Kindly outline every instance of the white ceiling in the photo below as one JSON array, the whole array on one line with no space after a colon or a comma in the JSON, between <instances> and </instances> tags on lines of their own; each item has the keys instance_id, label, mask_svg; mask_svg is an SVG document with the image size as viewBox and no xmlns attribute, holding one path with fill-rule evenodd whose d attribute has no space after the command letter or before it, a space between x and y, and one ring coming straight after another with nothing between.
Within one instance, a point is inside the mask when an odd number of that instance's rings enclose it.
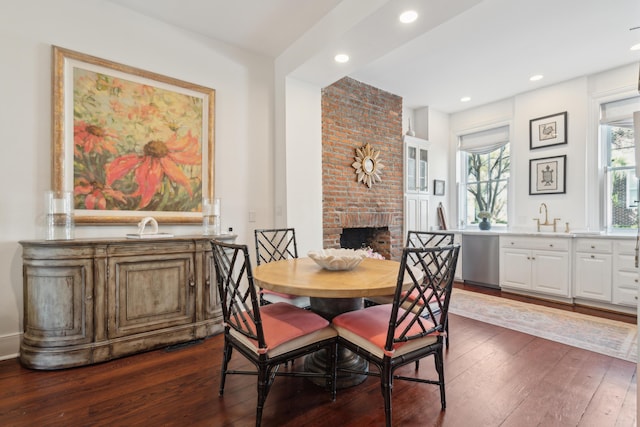
<instances>
[{"instance_id":1,"label":"white ceiling","mask_svg":"<svg viewBox=\"0 0 640 427\"><path fill-rule=\"evenodd\" d=\"M640 0L225 0L108 0L122 6L183 29L204 35L272 58L293 77L325 86L345 75L403 97L405 106L412 108L427 106L445 112L456 112L561 81L640 61L640 51L629 51L630 45L640 42L640 30L629 30L640 25ZM420 13L418 21L409 25L398 24L399 12L412 7ZM352 59L347 65L336 65L332 59L337 52L347 52ZM532 74L544 74L544 80L533 83L528 80ZM471 96L471 102L460 103L461 96Z\"/></svg>"}]
</instances>

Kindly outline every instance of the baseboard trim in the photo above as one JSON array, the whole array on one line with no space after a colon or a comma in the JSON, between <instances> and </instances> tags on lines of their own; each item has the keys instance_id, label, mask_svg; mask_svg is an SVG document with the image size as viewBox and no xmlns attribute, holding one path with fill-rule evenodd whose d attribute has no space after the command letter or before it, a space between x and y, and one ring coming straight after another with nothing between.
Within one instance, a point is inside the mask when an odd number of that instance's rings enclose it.
<instances>
[{"instance_id":1,"label":"baseboard trim","mask_svg":"<svg viewBox=\"0 0 640 427\"><path fill-rule=\"evenodd\" d=\"M6 360L18 357L21 338L22 333L15 333L17 334L12 334L0 336L0 360Z\"/></svg>"}]
</instances>

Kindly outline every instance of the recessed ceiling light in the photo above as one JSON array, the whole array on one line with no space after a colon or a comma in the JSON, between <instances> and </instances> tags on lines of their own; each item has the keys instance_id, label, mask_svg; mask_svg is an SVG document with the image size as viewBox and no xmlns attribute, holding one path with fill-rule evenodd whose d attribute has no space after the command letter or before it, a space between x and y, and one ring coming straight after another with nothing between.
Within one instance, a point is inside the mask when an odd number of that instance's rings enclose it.
<instances>
[{"instance_id":1,"label":"recessed ceiling light","mask_svg":"<svg viewBox=\"0 0 640 427\"><path fill-rule=\"evenodd\" d=\"M637 43L630 47L630 50L634 51L639 50L640 50L640 43Z\"/></svg>"},{"instance_id":2,"label":"recessed ceiling light","mask_svg":"<svg viewBox=\"0 0 640 427\"><path fill-rule=\"evenodd\" d=\"M335 61L339 63L345 63L349 61L349 56L346 54L337 54L334 58Z\"/></svg>"},{"instance_id":3,"label":"recessed ceiling light","mask_svg":"<svg viewBox=\"0 0 640 427\"><path fill-rule=\"evenodd\" d=\"M542 79L543 79L544 76L540 74L535 75L531 76L529 80L532 81L538 81Z\"/></svg>"},{"instance_id":4,"label":"recessed ceiling light","mask_svg":"<svg viewBox=\"0 0 640 427\"><path fill-rule=\"evenodd\" d=\"M418 15L416 11L412 10L408 10L408 11L403 12L399 17L400 22L405 23L411 23L415 21L417 19Z\"/></svg>"},{"instance_id":5,"label":"recessed ceiling light","mask_svg":"<svg viewBox=\"0 0 640 427\"><path fill-rule=\"evenodd\" d=\"M468 102L472 99L468 96L464 96L466 97L462 97L460 100L460 102Z\"/></svg>"}]
</instances>

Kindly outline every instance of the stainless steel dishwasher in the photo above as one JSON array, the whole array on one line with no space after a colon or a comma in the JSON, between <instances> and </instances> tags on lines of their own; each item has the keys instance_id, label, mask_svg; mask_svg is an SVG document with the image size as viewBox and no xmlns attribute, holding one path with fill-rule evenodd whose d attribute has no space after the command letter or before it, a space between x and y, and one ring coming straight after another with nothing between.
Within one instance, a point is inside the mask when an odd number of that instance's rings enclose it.
<instances>
[{"instance_id":1,"label":"stainless steel dishwasher","mask_svg":"<svg viewBox=\"0 0 640 427\"><path fill-rule=\"evenodd\" d=\"M499 236L495 234L485 234L481 232L473 233L463 233L461 249L462 253L462 278L464 282L488 287L499 288Z\"/></svg>"}]
</instances>

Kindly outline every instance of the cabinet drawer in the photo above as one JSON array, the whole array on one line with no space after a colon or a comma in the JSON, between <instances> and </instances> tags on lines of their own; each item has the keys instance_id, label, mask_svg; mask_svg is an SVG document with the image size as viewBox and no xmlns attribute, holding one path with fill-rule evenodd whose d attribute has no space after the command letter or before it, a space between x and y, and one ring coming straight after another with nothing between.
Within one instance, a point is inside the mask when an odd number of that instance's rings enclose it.
<instances>
[{"instance_id":1,"label":"cabinet drawer","mask_svg":"<svg viewBox=\"0 0 640 427\"><path fill-rule=\"evenodd\" d=\"M636 307L638 299L638 276L636 272L619 271L614 273L613 302L615 304L627 305Z\"/></svg>"},{"instance_id":2,"label":"cabinet drawer","mask_svg":"<svg viewBox=\"0 0 640 427\"><path fill-rule=\"evenodd\" d=\"M576 242L576 252L602 253L612 253L613 242L609 240L601 239L578 239Z\"/></svg>"},{"instance_id":3,"label":"cabinet drawer","mask_svg":"<svg viewBox=\"0 0 640 427\"><path fill-rule=\"evenodd\" d=\"M616 241L614 245L615 252L619 254L630 254L634 255L635 253L635 249L636 243L635 239L631 240L624 240Z\"/></svg>"},{"instance_id":4,"label":"cabinet drawer","mask_svg":"<svg viewBox=\"0 0 640 427\"><path fill-rule=\"evenodd\" d=\"M635 266L635 254L617 254L614 258L614 270L621 270L634 272L638 273L638 269Z\"/></svg>"},{"instance_id":5,"label":"cabinet drawer","mask_svg":"<svg viewBox=\"0 0 640 427\"><path fill-rule=\"evenodd\" d=\"M536 238L521 237L501 236L500 241L502 247L506 248L529 249L538 249L549 250L568 251L569 249L569 239L564 238L542 237L541 238L535 237Z\"/></svg>"}]
</instances>

